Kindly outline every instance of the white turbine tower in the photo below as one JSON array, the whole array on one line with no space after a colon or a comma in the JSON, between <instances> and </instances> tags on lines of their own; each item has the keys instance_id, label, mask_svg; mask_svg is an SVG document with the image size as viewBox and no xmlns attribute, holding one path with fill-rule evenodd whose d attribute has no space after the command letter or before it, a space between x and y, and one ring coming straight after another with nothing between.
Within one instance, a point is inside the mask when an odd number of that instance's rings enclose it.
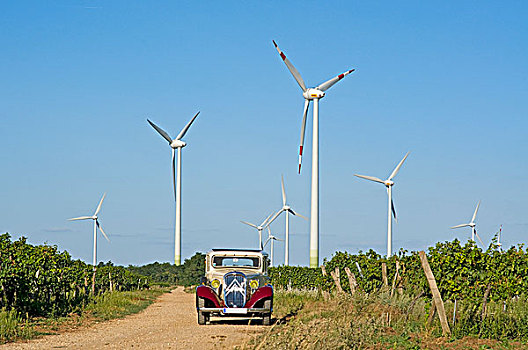
<instances>
[{"instance_id":1,"label":"white turbine tower","mask_svg":"<svg viewBox=\"0 0 528 350\"><path fill-rule=\"evenodd\" d=\"M394 205L392 198L392 187L394 184L393 178L394 178L400 169L410 152L407 153L393 171L390 176L386 180L382 180L376 177L355 174L355 176L365 179L383 184L386 186L388 195L388 222L387 245L387 257L390 257L392 254L392 215L397 222L397 218Z\"/></svg>"},{"instance_id":2,"label":"white turbine tower","mask_svg":"<svg viewBox=\"0 0 528 350\"><path fill-rule=\"evenodd\" d=\"M306 220L310 220L299 213L297 213L287 204L286 195L283 176L281 176L282 200L282 208L269 220L268 225L270 225L281 213L285 213L286 226L285 237L285 266L289 266L289 214L290 214L304 218Z\"/></svg>"},{"instance_id":3,"label":"white turbine tower","mask_svg":"<svg viewBox=\"0 0 528 350\"><path fill-rule=\"evenodd\" d=\"M183 128L175 139L171 139L169 134L149 120L147 119L148 123L167 141L172 149L172 172L174 193L176 205L175 222L175 254L174 261L177 266L181 265L181 178L182 156L182 148L186 146L186 142L181 140L184 136L200 112L197 112L194 116L184 128ZM178 155L177 169L176 171L175 152L177 149Z\"/></svg>"},{"instance_id":4,"label":"white turbine tower","mask_svg":"<svg viewBox=\"0 0 528 350\"><path fill-rule=\"evenodd\" d=\"M314 101L313 114L312 165L311 192L310 234L310 267L318 267L319 257L319 100L325 96L325 91L349 74L355 70L351 69L321 84L314 88L307 88L300 74L286 56L279 48L275 41L272 41L282 59L298 84L301 87L305 101L301 130L301 134L299 154L299 174L301 167L304 139L306 120L310 101Z\"/></svg>"},{"instance_id":5,"label":"white turbine tower","mask_svg":"<svg viewBox=\"0 0 528 350\"><path fill-rule=\"evenodd\" d=\"M68 219L69 221L84 220L88 220L90 219L94 221L93 234L93 266L95 271L97 264L97 227L99 229L107 241L110 242L108 237L103 230L98 220L98 214L101 208L104 199L107 193L104 193L93 215L91 216L84 216L73 218Z\"/></svg>"},{"instance_id":6,"label":"white turbine tower","mask_svg":"<svg viewBox=\"0 0 528 350\"><path fill-rule=\"evenodd\" d=\"M477 205L470 223L457 225L450 228L453 229L463 227L471 227L472 229L472 235L471 239L475 242L475 236L479 239L480 243L484 246L484 244L477 232L476 228L476 224L475 221L480 204L480 200Z\"/></svg>"},{"instance_id":7,"label":"white turbine tower","mask_svg":"<svg viewBox=\"0 0 528 350\"><path fill-rule=\"evenodd\" d=\"M502 225L501 223L500 227L497 237L497 245L500 253L501 251L502 253L502 244L500 242L502 234Z\"/></svg>"},{"instance_id":8,"label":"white turbine tower","mask_svg":"<svg viewBox=\"0 0 528 350\"><path fill-rule=\"evenodd\" d=\"M274 247L274 241L285 241L282 239L280 239L272 235L271 231L268 224L267 228L268 230L268 238L265 243L264 246L265 247L269 241L270 243L270 266L275 266L273 265Z\"/></svg>"},{"instance_id":9,"label":"white turbine tower","mask_svg":"<svg viewBox=\"0 0 528 350\"><path fill-rule=\"evenodd\" d=\"M250 223L246 221L240 221L243 223L257 229L259 237L259 247L261 251L263 248L262 234L262 230L263 230L269 225L268 221L271 216L274 213L271 213L260 225L256 225L252 223Z\"/></svg>"}]
</instances>

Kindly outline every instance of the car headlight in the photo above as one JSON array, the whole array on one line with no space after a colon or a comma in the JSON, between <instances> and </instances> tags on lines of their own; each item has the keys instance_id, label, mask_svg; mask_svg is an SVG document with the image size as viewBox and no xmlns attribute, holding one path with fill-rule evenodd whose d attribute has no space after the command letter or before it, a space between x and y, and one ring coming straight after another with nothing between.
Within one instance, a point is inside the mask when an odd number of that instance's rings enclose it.
<instances>
[{"instance_id":1,"label":"car headlight","mask_svg":"<svg viewBox=\"0 0 528 350\"><path fill-rule=\"evenodd\" d=\"M213 279L215 280L211 281L211 286L215 289L217 289L220 285L220 281L217 279Z\"/></svg>"},{"instance_id":2,"label":"car headlight","mask_svg":"<svg viewBox=\"0 0 528 350\"><path fill-rule=\"evenodd\" d=\"M250 287L253 289L257 289L259 285L259 284L258 280L251 280L250 283Z\"/></svg>"}]
</instances>

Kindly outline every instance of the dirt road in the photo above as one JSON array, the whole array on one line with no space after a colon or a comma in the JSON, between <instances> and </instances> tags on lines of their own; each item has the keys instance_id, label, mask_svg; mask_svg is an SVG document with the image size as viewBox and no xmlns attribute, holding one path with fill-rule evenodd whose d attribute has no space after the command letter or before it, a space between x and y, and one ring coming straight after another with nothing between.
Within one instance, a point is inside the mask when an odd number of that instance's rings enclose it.
<instances>
[{"instance_id":1,"label":"dirt road","mask_svg":"<svg viewBox=\"0 0 528 350\"><path fill-rule=\"evenodd\" d=\"M77 349L209 349L231 349L235 346L245 344L257 333L266 331L268 327L257 325L249 325L247 320L226 321L219 318L213 319L210 325L202 326L197 325L195 303L195 295L184 292L182 287L159 297L156 302L140 313L121 319L99 323L92 326L56 335L51 335L25 342L6 344L0 348L5 349L50 349L54 348Z\"/></svg>"}]
</instances>

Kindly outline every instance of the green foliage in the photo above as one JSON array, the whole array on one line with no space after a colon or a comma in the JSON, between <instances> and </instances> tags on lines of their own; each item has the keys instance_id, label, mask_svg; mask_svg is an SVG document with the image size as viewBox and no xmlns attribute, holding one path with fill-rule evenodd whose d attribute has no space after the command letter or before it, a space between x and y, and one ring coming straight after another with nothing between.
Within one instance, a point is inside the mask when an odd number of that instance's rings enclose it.
<instances>
[{"instance_id":1,"label":"green foliage","mask_svg":"<svg viewBox=\"0 0 528 350\"><path fill-rule=\"evenodd\" d=\"M90 296L93 267L79 260L72 260L68 252L59 252L56 246L41 245L35 246L26 243L26 238L23 237L16 241L11 241L9 234L0 234L0 307L9 310L15 310L19 314L31 316L57 317L80 309L90 300ZM103 293L110 289L110 275L114 287L118 290L130 290L148 287L148 282L146 278L109 263L98 267L95 282L96 287L95 294Z\"/></svg>"},{"instance_id":2,"label":"green foliage","mask_svg":"<svg viewBox=\"0 0 528 350\"><path fill-rule=\"evenodd\" d=\"M321 269L317 268L302 267L296 266L280 266L276 267L270 267L268 270L268 275L270 279L270 283L276 288L290 289L307 290L319 289L324 286L329 286L330 281L322 275Z\"/></svg>"},{"instance_id":3,"label":"green foliage","mask_svg":"<svg viewBox=\"0 0 528 350\"><path fill-rule=\"evenodd\" d=\"M201 276L204 276L205 268L205 254L198 252L190 258L185 260L183 265L178 266L168 263L160 263L156 262L142 266L128 266L127 269L132 272L149 277L154 283L167 283L173 285L191 286L199 284Z\"/></svg>"},{"instance_id":4,"label":"green foliage","mask_svg":"<svg viewBox=\"0 0 528 350\"><path fill-rule=\"evenodd\" d=\"M514 247L502 253L496 250L494 243L485 251L477 247L473 241L463 245L457 240L450 242L441 242L428 249L427 257L444 300L465 300L478 304L482 302L486 288L490 287L489 301L506 301L525 294L528 289L528 255L522 246ZM379 255L373 249L365 253L352 254L345 252L336 252L329 261L325 259L324 264L327 273L338 267L341 273L341 286L347 292L351 291L345 272L347 266L355 276L361 290L367 293L372 293L382 288L382 263L387 264L389 286L391 287L396 270L396 261L400 264L399 274L402 279L401 286L410 294L416 295L423 291L427 297L431 297L429 287L423 271L418 253L402 251L388 259ZM280 266L269 269L269 274L273 285L280 288L291 289L317 289L330 291L336 287L330 276L322 276L320 268L311 269L304 267Z\"/></svg>"},{"instance_id":5,"label":"green foliage","mask_svg":"<svg viewBox=\"0 0 528 350\"><path fill-rule=\"evenodd\" d=\"M149 277L154 283L167 283L175 285L177 280L177 275L176 271L178 270L178 266L168 263L163 263L156 262L142 266L138 266L128 265L127 270L135 273Z\"/></svg>"},{"instance_id":6,"label":"green foliage","mask_svg":"<svg viewBox=\"0 0 528 350\"><path fill-rule=\"evenodd\" d=\"M201 278L205 273L205 254L197 252L195 255L190 258L185 260L183 265L177 267L176 275L177 277L176 279L179 285L187 286L199 284Z\"/></svg>"}]
</instances>

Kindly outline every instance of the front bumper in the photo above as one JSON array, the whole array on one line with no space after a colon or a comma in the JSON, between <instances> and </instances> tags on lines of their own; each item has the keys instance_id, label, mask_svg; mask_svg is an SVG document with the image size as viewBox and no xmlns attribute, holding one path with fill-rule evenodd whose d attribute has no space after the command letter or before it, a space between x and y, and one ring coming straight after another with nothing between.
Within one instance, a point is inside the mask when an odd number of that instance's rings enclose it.
<instances>
[{"instance_id":1,"label":"front bumper","mask_svg":"<svg viewBox=\"0 0 528 350\"><path fill-rule=\"evenodd\" d=\"M206 313L212 313L224 315L237 315L266 314L271 313L271 309L265 308L199 308L199 311Z\"/></svg>"}]
</instances>

